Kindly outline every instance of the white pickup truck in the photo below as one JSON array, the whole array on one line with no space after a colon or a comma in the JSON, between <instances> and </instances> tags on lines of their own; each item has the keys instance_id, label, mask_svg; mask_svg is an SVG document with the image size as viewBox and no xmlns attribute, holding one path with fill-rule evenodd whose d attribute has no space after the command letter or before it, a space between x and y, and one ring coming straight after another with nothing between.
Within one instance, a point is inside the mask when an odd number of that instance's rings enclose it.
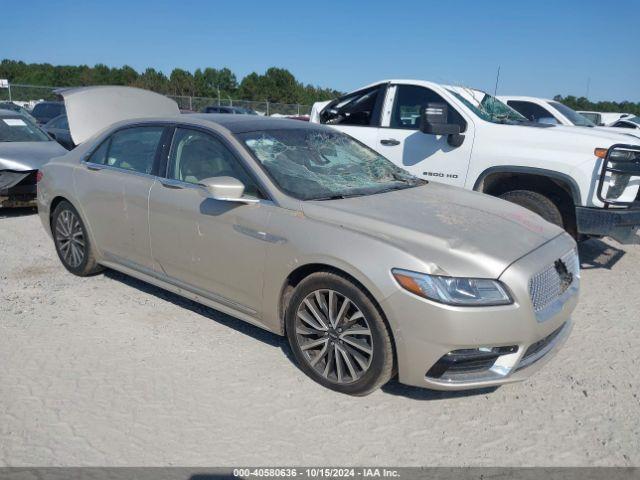
<instances>
[{"instance_id":1,"label":"white pickup truck","mask_svg":"<svg viewBox=\"0 0 640 480\"><path fill-rule=\"evenodd\" d=\"M635 130L628 127L617 126L615 121L611 126L597 126L590 120L569 107L557 101L542 98L526 96L498 96L497 98L531 121L542 123L555 124L588 128L613 133L627 134L640 138L640 130Z\"/></svg>"},{"instance_id":2,"label":"white pickup truck","mask_svg":"<svg viewBox=\"0 0 640 480\"><path fill-rule=\"evenodd\" d=\"M314 105L310 121L329 125L352 136L415 175L426 179L459 186L497 196L529 208L551 222L562 226L573 235L610 236L623 243L640 243L640 140L630 136L557 125L548 125L531 122L491 95L462 87L447 86L420 80L388 80L372 84L332 101Z\"/></svg>"}]
</instances>

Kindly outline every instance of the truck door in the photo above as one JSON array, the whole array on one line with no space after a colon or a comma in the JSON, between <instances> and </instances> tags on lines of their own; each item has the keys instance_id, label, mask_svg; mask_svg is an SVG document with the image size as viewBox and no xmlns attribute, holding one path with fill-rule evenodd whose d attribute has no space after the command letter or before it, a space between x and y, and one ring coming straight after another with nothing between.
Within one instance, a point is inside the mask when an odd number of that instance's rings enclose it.
<instances>
[{"instance_id":1,"label":"truck door","mask_svg":"<svg viewBox=\"0 0 640 480\"><path fill-rule=\"evenodd\" d=\"M375 150L380 151L377 147L378 135L382 105L388 84L384 83L353 92L328 103L320 112L317 119L320 123L325 124L347 134Z\"/></svg>"},{"instance_id":2,"label":"truck door","mask_svg":"<svg viewBox=\"0 0 640 480\"><path fill-rule=\"evenodd\" d=\"M373 148L396 164L418 177L458 186L464 186L473 144L474 126L471 120L462 114L438 93L428 88L416 85L405 84L389 85L383 107L381 125L378 131L377 143ZM464 139L462 145L456 147L449 144L447 135L433 135L423 133L419 130L421 110L431 103L448 104L449 123L458 123Z\"/></svg>"}]
</instances>

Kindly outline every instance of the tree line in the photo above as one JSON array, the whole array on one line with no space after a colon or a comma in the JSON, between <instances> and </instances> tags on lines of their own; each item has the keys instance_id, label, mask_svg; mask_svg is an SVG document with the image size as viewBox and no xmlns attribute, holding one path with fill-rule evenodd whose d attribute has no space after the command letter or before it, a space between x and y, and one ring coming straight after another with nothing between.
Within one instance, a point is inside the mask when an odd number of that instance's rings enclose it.
<instances>
[{"instance_id":1,"label":"tree line","mask_svg":"<svg viewBox=\"0 0 640 480\"><path fill-rule=\"evenodd\" d=\"M315 102L336 98L343 93L333 89L320 87L300 82L287 69L271 67L262 74L253 72L238 81L237 77L229 68L199 68L192 72L178 68L173 69L169 76L153 68L147 68L141 74L130 66L110 67L103 64L98 64L92 67L86 65L72 66L56 66L46 63L33 63L4 59L0 64L0 78L6 78L12 83L34 85L42 85L59 87L97 85L124 85L137 87L172 95L205 97L227 99L236 99L310 105ZM640 116L640 102L617 102L607 101L593 102L584 97L555 95L554 99L576 110L606 111L632 113Z\"/></svg>"},{"instance_id":2,"label":"tree line","mask_svg":"<svg viewBox=\"0 0 640 480\"><path fill-rule=\"evenodd\" d=\"M77 66L53 65L46 63L33 63L4 59L0 64L0 78L5 78L14 84L39 85L61 87L99 85L122 85L142 88L170 95L208 97L226 99L235 99L309 105L315 102L334 98L341 95L340 91L301 83L286 69L274 67L269 68L262 74L253 72L238 81L237 77L229 68L199 68L192 72L178 68L173 69L169 76L153 68L147 68L141 74L130 66L112 67L102 64L93 66L81 65Z\"/></svg>"},{"instance_id":3,"label":"tree line","mask_svg":"<svg viewBox=\"0 0 640 480\"><path fill-rule=\"evenodd\" d=\"M640 116L640 102L635 102L625 101L619 102L607 101L593 102L584 97L576 97L571 95L564 97L560 95L556 95L553 99L575 110L580 111L614 112L628 113Z\"/></svg>"}]
</instances>

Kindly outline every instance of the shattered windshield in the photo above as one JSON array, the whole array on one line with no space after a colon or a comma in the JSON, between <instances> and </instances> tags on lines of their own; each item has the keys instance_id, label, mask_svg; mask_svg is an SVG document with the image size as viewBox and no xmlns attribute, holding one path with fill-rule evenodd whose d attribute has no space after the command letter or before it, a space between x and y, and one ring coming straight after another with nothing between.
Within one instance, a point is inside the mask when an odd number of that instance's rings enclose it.
<instances>
[{"instance_id":1,"label":"shattered windshield","mask_svg":"<svg viewBox=\"0 0 640 480\"><path fill-rule=\"evenodd\" d=\"M0 142L28 142L49 141L51 140L46 133L25 117L17 115L14 117L0 117Z\"/></svg>"},{"instance_id":2,"label":"shattered windshield","mask_svg":"<svg viewBox=\"0 0 640 480\"><path fill-rule=\"evenodd\" d=\"M393 190L413 187L427 183L423 180L418 179L367 147L340 132L306 128L259 131L244 133L237 135L264 167L281 190L294 197L303 200L323 200L373 194Z\"/></svg>"},{"instance_id":3,"label":"shattered windshield","mask_svg":"<svg viewBox=\"0 0 640 480\"><path fill-rule=\"evenodd\" d=\"M456 98L460 100L478 116L484 120L495 123L515 123L527 122L527 119L515 110L491 95L480 91L469 89L464 90L466 94L464 96L456 91L449 89L449 92L453 94Z\"/></svg>"}]
</instances>

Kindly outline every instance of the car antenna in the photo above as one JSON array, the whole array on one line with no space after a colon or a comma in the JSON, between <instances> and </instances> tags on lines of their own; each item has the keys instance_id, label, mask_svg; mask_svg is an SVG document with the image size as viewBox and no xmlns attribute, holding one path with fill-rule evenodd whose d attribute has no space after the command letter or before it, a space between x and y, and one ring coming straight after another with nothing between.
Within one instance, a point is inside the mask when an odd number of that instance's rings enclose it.
<instances>
[{"instance_id":1,"label":"car antenna","mask_svg":"<svg viewBox=\"0 0 640 480\"><path fill-rule=\"evenodd\" d=\"M491 115L491 120L492 122L494 118L495 108L495 103L497 95L498 86L500 73L500 66L498 66L496 80L495 84L494 93L492 104Z\"/></svg>"}]
</instances>

